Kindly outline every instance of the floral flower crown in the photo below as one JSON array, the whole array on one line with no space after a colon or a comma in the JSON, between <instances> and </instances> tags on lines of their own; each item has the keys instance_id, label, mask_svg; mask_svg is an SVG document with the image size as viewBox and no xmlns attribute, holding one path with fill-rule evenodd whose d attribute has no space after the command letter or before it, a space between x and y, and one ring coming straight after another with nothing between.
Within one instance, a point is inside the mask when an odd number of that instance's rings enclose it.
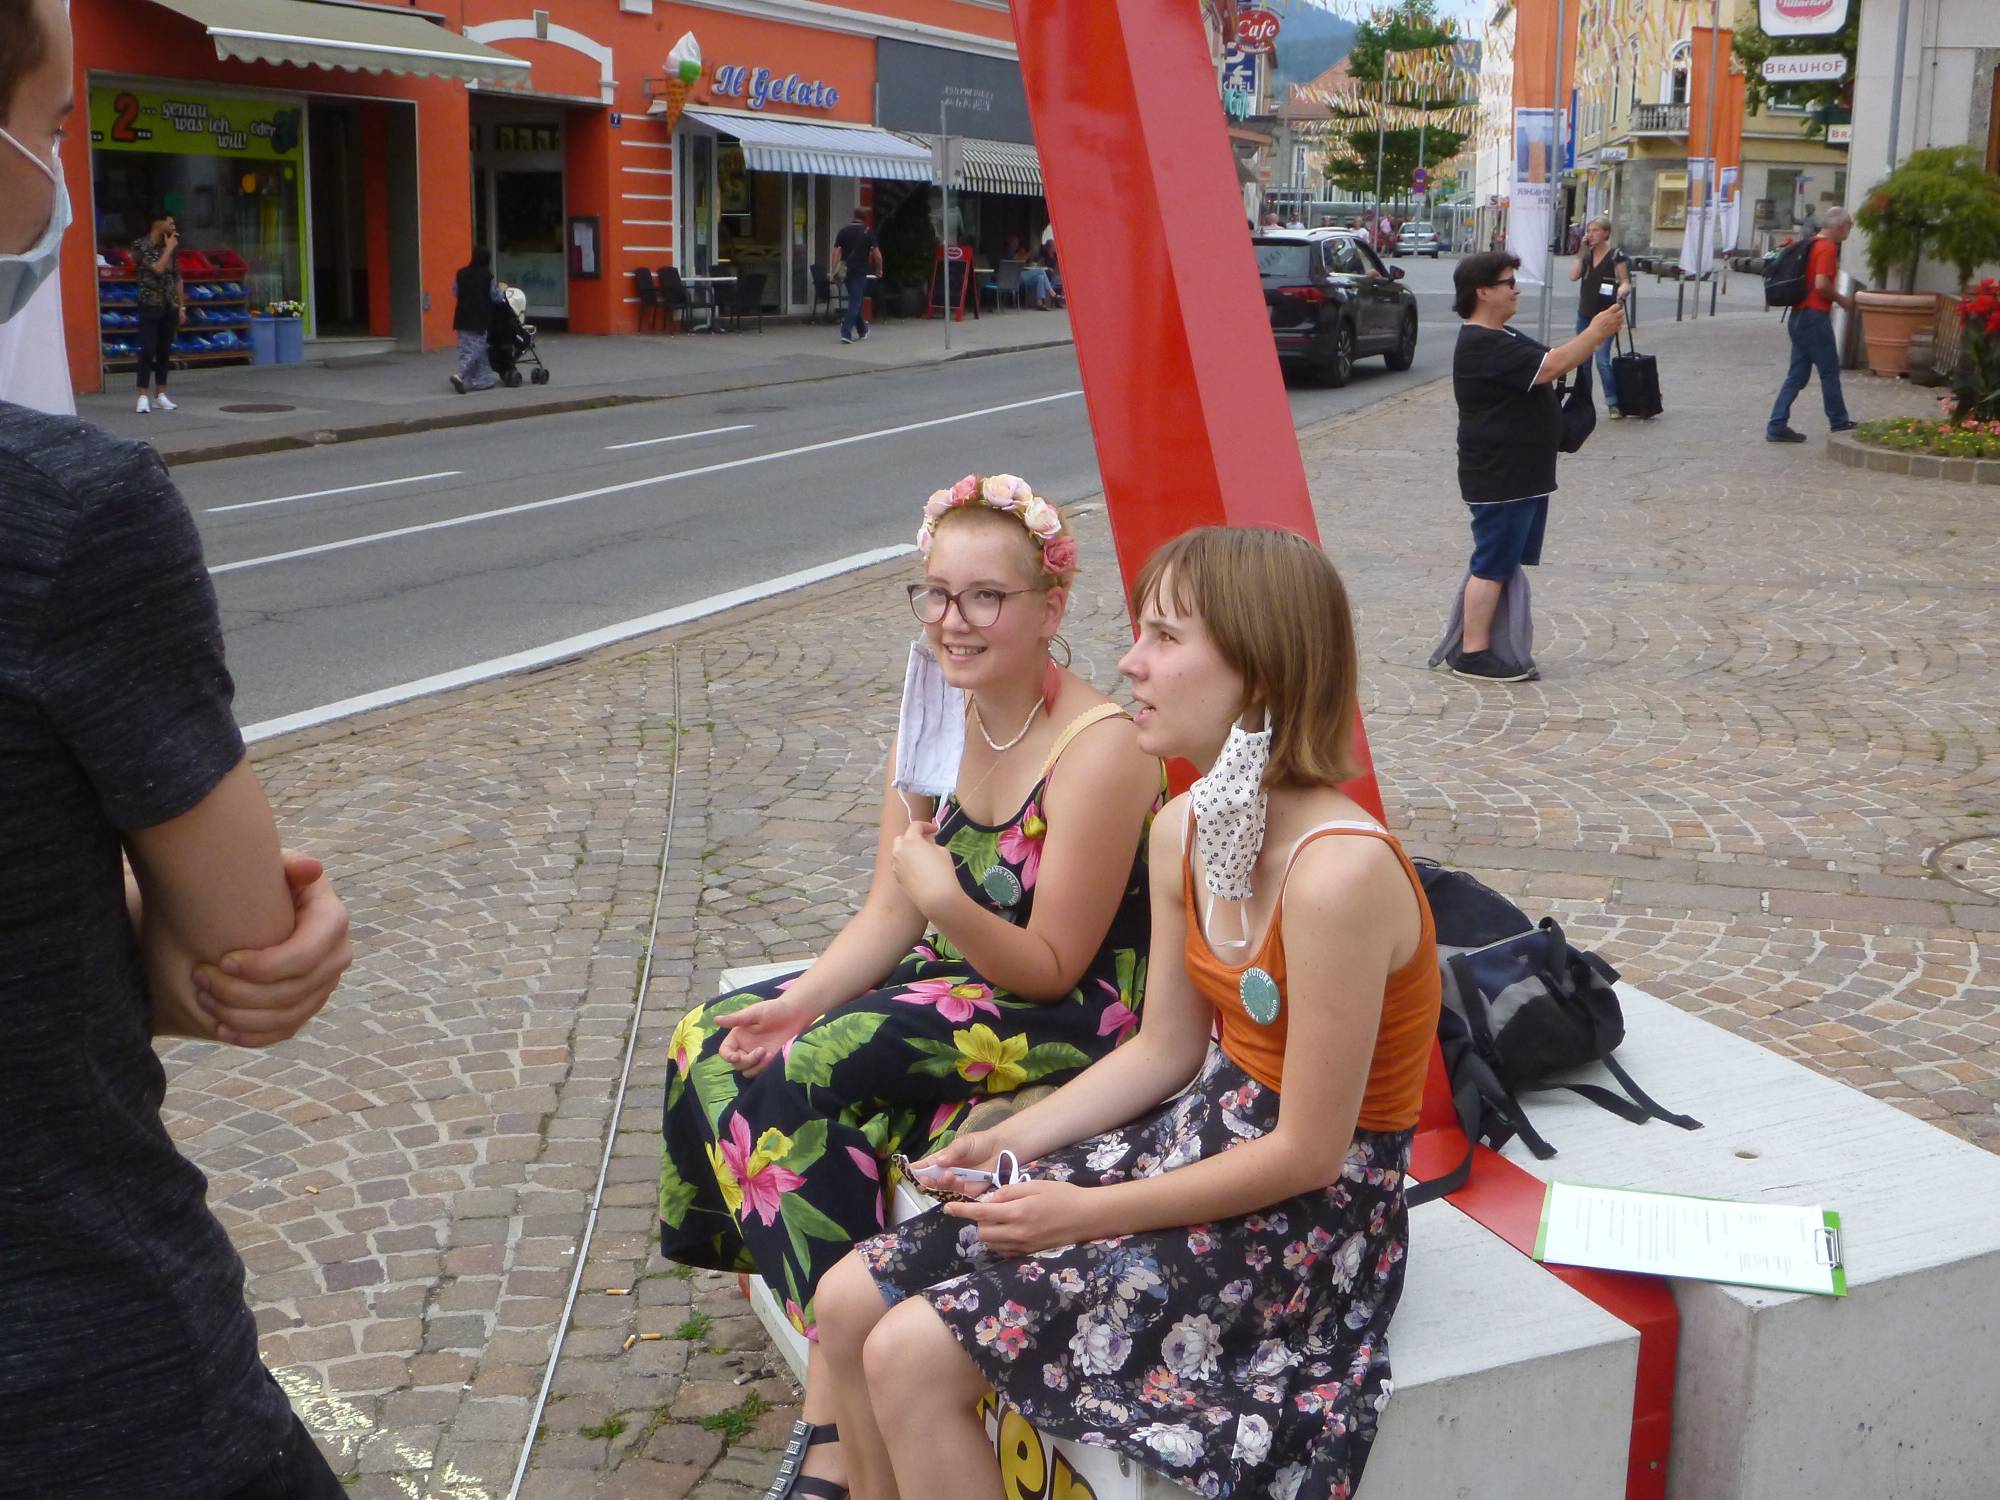
<instances>
[{"instance_id":1,"label":"floral flower crown","mask_svg":"<svg viewBox=\"0 0 2000 1500\"><path fill-rule=\"evenodd\" d=\"M936 490L927 500L915 545L926 558L931 552L938 523L953 508L975 504L1016 516L1035 540L1044 573L1063 579L1075 570L1078 561L1075 537L1065 534L1063 517L1054 505L1035 493L1025 480L1007 473L984 477L969 474L948 489Z\"/></svg>"}]
</instances>

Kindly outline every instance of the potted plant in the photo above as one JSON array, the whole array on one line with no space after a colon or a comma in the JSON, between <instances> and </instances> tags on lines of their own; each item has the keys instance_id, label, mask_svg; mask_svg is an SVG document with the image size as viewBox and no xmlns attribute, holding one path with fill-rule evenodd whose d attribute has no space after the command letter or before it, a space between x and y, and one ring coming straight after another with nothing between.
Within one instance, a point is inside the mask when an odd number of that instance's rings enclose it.
<instances>
[{"instance_id":1,"label":"potted plant","mask_svg":"<svg viewBox=\"0 0 2000 1500\"><path fill-rule=\"evenodd\" d=\"M1867 259L1873 281L1884 287L1898 272L1902 291L1864 290L1857 295L1871 372L1905 374L1911 332L1936 320L1938 296L1915 291L1920 262L1927 256L1953 265L1962 290L1980 265L2000 260L2000 175L1984 171L1980 157L1970 147L1938 147L1915 152L1870 191L1855 218L1869 236Z\"/></svg>"},{"instance_id":2,"label":"potted plant","mask_svg":"<svg viewBox=\"0 0 2000 1500\"><path fill-rule=\"evenodd\" d=\"M303 361L302 335L303 303L295 300L275 301L252 313L252 335L253 363L298 363Z\"/></svg>"},{"instance_id":3,"label":"potted plant","mask_svg":"<svg viewBox=\"0 0 2000 1500\"><path fill-rule=\"evenodd\" d=\"M923 317L937 241L931 225L927 194L919 191L901 204L882 229L879 237L884 261L884 281L877 300L892 304L899 317ZM878 313L888 309L878 306Z\"/></svg>"}]
</instances>

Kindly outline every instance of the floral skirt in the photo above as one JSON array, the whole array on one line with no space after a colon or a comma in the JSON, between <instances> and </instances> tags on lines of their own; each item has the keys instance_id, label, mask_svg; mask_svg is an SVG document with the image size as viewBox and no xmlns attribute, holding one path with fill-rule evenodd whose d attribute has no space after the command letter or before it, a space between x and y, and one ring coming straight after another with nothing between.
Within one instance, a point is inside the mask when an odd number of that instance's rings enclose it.
<instances>
[{"instance_id":1,"label":"floral skirt","mask_svg":"<svg viewBox=\"0 0 2000 1500\"><path fill-rule=\"evenodd\" d=\"M1407 1238L1403 1185L1411 1134L1357 1131L1340 1177L1332 1186L1232 1220L1092 1241L1008 1260L984 1248L970 1223L933 1211L863 1243L858 1250L891 1305L912 1294L926 1298L1003 1398L1046 1434L1121 1451L1202 1496L1253 1496L1300 1500L1352 1496L1392 1389L1386 1333L1402 1287ZM1279 1099L1213 1048L1195 1085L1146 1118L1029 1164L1030 1175L1092 1186L1157 1175L1267 1134L1276 1124Z\"/></svg>"}]
</instances>

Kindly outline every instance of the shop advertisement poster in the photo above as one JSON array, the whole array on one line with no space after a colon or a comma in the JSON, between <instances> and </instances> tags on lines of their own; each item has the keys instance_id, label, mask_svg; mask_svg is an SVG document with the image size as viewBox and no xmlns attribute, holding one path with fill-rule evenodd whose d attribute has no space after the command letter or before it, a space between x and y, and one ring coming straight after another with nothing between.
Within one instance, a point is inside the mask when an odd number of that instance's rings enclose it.
<instances>
[{"instance_id":1,"label":"shop advertisement poster","mask_svg":"<svg viewBox=\"0 0 2000 1500\"><path fill-rule=\"evenodd\" d=\"M1849 0L1760 0L1759 27L1772 38L1833 34L1843 30L1848 20Z\"/></svg>"},{"instance_id":2,"label":"shop advertisement poster","mask_svg":"<svg viewBox=\"0 0 2000 1500\"><path fill-rule=\"evenodd\" d=\"M91 88L89 112L90 138L93 149L208 156L230 156L269 161L298 161L303 151L303 114L296 101L207 94L191 90L111 86Z\"/></svg>"}]
</instances>

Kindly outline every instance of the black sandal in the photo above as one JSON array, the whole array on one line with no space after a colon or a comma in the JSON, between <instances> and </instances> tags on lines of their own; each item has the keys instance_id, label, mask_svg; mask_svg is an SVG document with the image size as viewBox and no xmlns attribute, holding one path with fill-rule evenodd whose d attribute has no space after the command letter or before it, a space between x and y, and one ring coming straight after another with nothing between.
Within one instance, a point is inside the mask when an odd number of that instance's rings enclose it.
<instances>
[{"instance_id":1,"label":"black sandal","mask_svg":"<svg viewBox=\"0 0 2000 1500\"><path fill-rule=\"evenodd\" d=\"M795 1423L786 1445L780 1467L763 1500L792 1500L796 1497L805 1497L809 1500L847 1500L848 1490L818 1476L802 1476L799 1472L810 1446L840 1441L836 1423L814 1424L802 1419Z\"/></svg>"}]
</instances>

